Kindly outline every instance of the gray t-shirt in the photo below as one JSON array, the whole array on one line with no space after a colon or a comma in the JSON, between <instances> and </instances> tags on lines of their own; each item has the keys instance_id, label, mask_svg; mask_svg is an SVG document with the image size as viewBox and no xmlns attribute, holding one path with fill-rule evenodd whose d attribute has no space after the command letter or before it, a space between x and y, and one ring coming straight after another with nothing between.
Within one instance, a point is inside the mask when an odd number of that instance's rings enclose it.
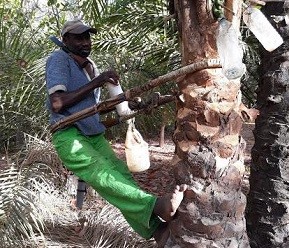
<instances>
[{"instance_id":1,"label":"gray t-shirt","mask_svg":"<svg viewBox=\"0 0 289 248\"><path fill-rule=\"evenodd\" d=\"M59 90L69 92L76 90L88 83L90 79L86 71L80 67L77 63L69 54L62 50L57 50L52 53L48 59L46 65L46 83L47 91L49 95ZM51 110L51 104L48 98L47 105L48 109L50 112L50 124L54 124L61 119L84 109L90 107L94 105L100 101L100 88L96 88L94 92L90 92L85 99L74 105L66 109L60 113L56 113ZM93 135L101 133L105 131L104 125L100 122L100 118L98 113L80 120L75 123L79 130L85 135ZM94 74L98 75L97 67L95 67L96 73Z\"/></svg>"}]
</instances>

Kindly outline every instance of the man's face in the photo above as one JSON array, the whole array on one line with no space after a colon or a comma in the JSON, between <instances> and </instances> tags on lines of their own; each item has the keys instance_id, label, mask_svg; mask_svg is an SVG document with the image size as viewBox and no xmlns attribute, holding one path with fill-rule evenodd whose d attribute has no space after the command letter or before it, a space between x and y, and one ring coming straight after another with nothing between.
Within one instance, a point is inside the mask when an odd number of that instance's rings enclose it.
<instances>
[{"instance_id":1,"label":"man's face","mask_svg":"<svg viewBox=\"0 0 289 248\"><path fill-rule=\"evenodd\" d=\"M71 52L82 57L88 57L91 51L91 41L89 32L88 31L81 34L73 34L69 33L63 37L63 41L64 43L68 48Z\"/></svg>"}]
</instances>

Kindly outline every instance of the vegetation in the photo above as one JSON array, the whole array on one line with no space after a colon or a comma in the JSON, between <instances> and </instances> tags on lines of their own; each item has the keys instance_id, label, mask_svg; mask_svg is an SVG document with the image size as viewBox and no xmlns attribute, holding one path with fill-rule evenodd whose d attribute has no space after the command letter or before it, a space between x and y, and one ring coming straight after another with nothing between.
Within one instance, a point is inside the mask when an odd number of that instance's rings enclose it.
<instances>
[{"instance_id":1,"label":"vegetation","mask_svg":"<svg viewBox=\"0 0 289 248\"><path fill-rule=\"evenodd\" d=\"M60 165L51 166L51 157L54 151L49 148L48 116L45 107L46 96L45 89L45 59L55 46L48 38L52 35L59 37L59 30L66 19L81 18L98 29L98 34L94 37L93 56L101 71L113 66L121 75L121 83L124 89L132 88L175 69L180 66L180 58L177 29L175 21L169 14L165 1L158 0L142 1L111 1L99 0L65 1L49 0L45 3L36 0L16 1L3 0L0 4L0 83L0 126L1 130L0 141L0 149L3 155L6 170L0 173L0 193L14 192L7 202L0 198L0 230L2 239L0 243L12 245L34 237L34 243L39 241L37 237L44 232L45 216L51 217L44 204L40 202L39 194L55 198L61 185L55 186L54 168L60 169ZM162 109L154 111L152 115L138 117L136 124L143 134L150 133L155 136L163 125L162 112L166 112L166 123L173 132L175 113L174 104L169 104ZM249 83L252 79L244 81L243 92L249 106L253 106L255 102L254 91ZM40 163L36 160L27 164L27 158L33 150L37 154L44 154L43 149L48 149L49 153ZM162 94L169 94L177 90L175 81L157 88ZM124 136L126 126L122 125L123 133L111 128L108 133L111 137L120 138ZM251 63L256 56L254 47L247 50L246 62ZM31 135L37 142L31 151L31 140L27 141L27 134ZM148 99L152 92L148 92L141 97ZM9 233L3 231L8 225L10 229ZM45 148L39 140L47 142ZM249 76L254 75L255 68L248 66L254 70ZM45 165L52 167L52 172ZM18 225L22 228L12 229ZM15 214L7 216L7 212ZM103 97L107 97L105 90ZM51 177L47 177L48 170ZM13 236L14 231L18 236ZM16 220L21 222L16 224Z\"/></svg>"},{"instance_id":2,"label":"vegetation","mask_svg":"<svg viewBox=\"0 0 289 248\"><path fill-rule=\"evenodd\" d=\"M177 53L173 51L176 46L168 32L172 32L173 26L170 20L163 22L163 18L166 13L161 1L156 3L148 2L139 6L129 3L125 5L117 3L117 7L107 5L106 1L77 1L73 4L69 1L65 2L49 1L43 6L40 1L2 1L0 5L1 24L0 51L0 96L1 116L0 126L2 130L0 140L2 155L1 161L0 186L1 197L0 201L1 211L0 218L1 246L6 247L25 246L30 243L37 247L41 241L45 241L44 235L46 230L45 225L57 224L54 218L56 208L50 206L44 201L46 197L51 202L56 202L55 197L65 198L61 204L67 203L67 196L62 193L63 185L54 184L59 180L54 175L65 175L63 171L59 171L60 166L59 161L54 164L55 154L49 143L48 121L45 105L46 98L44 69L46 56L56 47L48 38L51 34L59 37L59 31L66 18L82 17L88 23L97 27L99 31L98 35L94 37L95 44L92 55L101 70L110 67L115 67L121 75L123 89L134 87L171 70L177 60ZM116 239L114 232L127 229L123 221L118 223L120 227L107 232L102 228L94 229L88 242L98 248L110 243L113 247L132 247L140 239L130 234ZM140 127L144 130L154 130L159 133L161 116L157 111L149 122L146 117L138 119ZM134 30L129 26L133 15L128 13L124 19L123 12L132 10L138 18L138 26L134 26ZM160 87L159 91L167 94L175 85ZM111 208L105 208L102 213L112 217ZM142 30L149 34L142 39L137 38ZM107 226L115 226L115 218L108 220ZM91 228L98 224L99 219L95 219L89 224ZM150 27L150 22L155 24L150 29L143 30L139 27ZM98 239L93 235L98 229L103 235L97 235ZM115 15L116 8L120 10L119 14ZM118 26L113 22L119 22L123 24ZM167 52L162 56L162 49ZM143 247L150 247L148 242ZM34 139L26 140L28 136ZM96 218L102 218L100 213ZM169 109L173 110L173 104Z\"/></svg>"}]
</instances>

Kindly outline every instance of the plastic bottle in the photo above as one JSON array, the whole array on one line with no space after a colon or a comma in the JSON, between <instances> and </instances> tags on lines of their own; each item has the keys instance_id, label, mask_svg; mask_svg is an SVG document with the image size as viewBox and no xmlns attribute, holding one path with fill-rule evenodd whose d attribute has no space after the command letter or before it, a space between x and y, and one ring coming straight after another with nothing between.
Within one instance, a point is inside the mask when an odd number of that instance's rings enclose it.
<instances>
[{"instance_id":1,"label":"plastic bottle","mask_svg":"<svg viewBox=\"0 0 289 248\"><path fill-rule=\"evenodd\" d=\"M283 43L283 39L260 10L256 8L249 6L243 11L243 21L267 51L271 52L277 48Z\"/></svg>"},{"instance_id":2,"label":"plastic bottle","mask_svg":"<svg viewBox=\"0 0 289 248\"><path fill-rule=\"evenodd\" d=\"M118 95L122 93L123 93L123 91L120 84L116 85L115 85L111 83L106 83L106 85L108 89L110 97L113 97ZM131 113L131 111L128 105L128 103L129 102L125 101L121 103L117 105L116 104L116 109L119 116L127 115Z\"/></svg>"},{"instance_id":3,"label":"plastic bottle","mask_svg":"<svg viewBox=\"0 0 289 248\"><path fill-rule=\"evenodd\" d=\"M223 74L229 79L235 79L239 78L244 74L245 70L245 66L242 62L243 54L242 48L239 45L239 41L237 33L233 27L231 22L223 18L219 21L219 25L217 29L216 36L217 49L219 54L222 67Z\"/></svg>"}]
</instances>

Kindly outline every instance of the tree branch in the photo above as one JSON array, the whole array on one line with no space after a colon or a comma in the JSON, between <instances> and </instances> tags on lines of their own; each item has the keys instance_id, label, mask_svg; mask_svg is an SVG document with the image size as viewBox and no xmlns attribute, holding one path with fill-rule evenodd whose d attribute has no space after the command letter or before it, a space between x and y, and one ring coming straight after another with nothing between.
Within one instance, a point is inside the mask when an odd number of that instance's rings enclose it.
<instances>
[{"instance_id":1,"label":"tree branch","mask_svg":"<svg viewBox=\"0 0 289 248\"><path fill-rule=\"evenodd\" d=\"M160 85L178 78L183 75L196 72L204 69L215 68L221 68L221 65L219 59L208 59L201 61L188 65L152 80L147 83L147 84L135 87L126 91L125 92L91 107L78 112L71 115L67 117L62 119L56 123L50 126L50 129L52 133L60 129L68 126L74 123L79 120L83 119L94 114L102 111L106 111L113 108L113 107L122 102L131 100L145 92Z\"/></svg>"}]
</instances>

